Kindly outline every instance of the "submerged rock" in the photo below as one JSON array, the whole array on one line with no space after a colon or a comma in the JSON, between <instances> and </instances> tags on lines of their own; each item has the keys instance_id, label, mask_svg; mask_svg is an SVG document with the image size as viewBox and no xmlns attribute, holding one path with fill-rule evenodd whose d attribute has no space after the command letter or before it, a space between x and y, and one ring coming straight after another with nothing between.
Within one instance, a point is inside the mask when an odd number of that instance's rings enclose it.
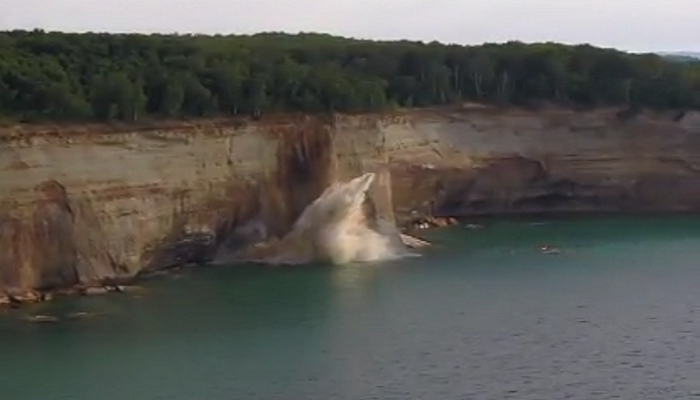
<instances>
[{"instance_id":1,"label":"submerged rock","mask_svg":"<svg viewBox=\"0 0 700 400\"><path fill-rule=\"evenodd\" d=\"M405 234L401 234L401 239L404 244L408 247L414 249L418 249L432 246L430 242Z\"/></svg>"},{"instance_id":2,"label":"submerged rock","mask_svg":"<svg viewBox=\"0 0 700 400\"><path fill-rule=\"evenodd\" d=\"M144 287L132 285L120 285L116 287L116 291L120 293L128 293L141 294L145 292L146 290Z\"/></svg>"},{"instance_id":3,"label":"submerged rock","mask_svg":"<svg viewBox=\"0 0 700 400\"><path fill-rule=\"evenodd\" d=\"M145 290L144 288L137 286L131 286L115 284L108 284L110 285L98 286L90 286L78 288L77 291L82 295L88 296L97 295L102 295L110 293L122 293L141 292Z\"/></svg>"},{"instance_id":4,"label":"submerged rock","mask_svg":"<svg viewBox=\"0 0 700 400\"><path fill-rule=\"evenodd\" d=\"M93 317L97 315L98 314L88 312L84 312L80 311L82 312L76 312L68 314L67 317L69 319L79 319Z\"/></svg>"},{"instance_id":5,"label":"submerged rock","mask_svg":"<svg viewBox=\"0 0 700 400\"><path fill-rule=\"evenodd\" d=\"M30 316L25 318L25 321L29 322L38 323L54 323L59 321L60 319L59 318L54 316L40 315L33 315L35 316Z\"/></svg>"},{"instance_id":6,"label":"submerged rock","mask_svg":"<svg viewBox=\"0 0 700 400\"><path fill-rule=\"evenodd\" d=\"M541 253L549 255L556 255L561 253L561 251L557 248L550 245L542 245L538 247L538 249Z\"/></svg>"},{"instance_id":7,"label":"submerged rock","mask_svg":"<svg viewBox=\"0 0 700 400\"><path fill-rule=\"evenodd\" d=\"M88 287L80 290L81 294L86 296L101 295L106 294L110 292L107 287Z\"/></svg>"}]
</instances>

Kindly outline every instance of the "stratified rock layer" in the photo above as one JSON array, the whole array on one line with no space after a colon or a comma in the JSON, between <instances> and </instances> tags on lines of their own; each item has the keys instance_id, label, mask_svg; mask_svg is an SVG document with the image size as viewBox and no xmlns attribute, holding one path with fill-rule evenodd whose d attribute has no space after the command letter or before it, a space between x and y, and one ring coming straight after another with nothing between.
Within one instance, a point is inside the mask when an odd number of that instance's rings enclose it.
<instances>
[{"instance_id":1,"label":"stratified rock layer","mask_svg":"<svg viewBox=\"0 0 700 400\"><path fill-rule=\"evenodd\" d=\"M398 217L403 220L412 210L439 215L459 216L481 214L606 211L618 212L691 211L700 209L700 113L640 113L631 117L615 110L599 110L584 112L556 109L533 111L514 110L502 111L478 108L437 114L425 112L388 122L383 130L390 159L393 198Z\"/></svg>"},{"instance_id":2,"label":"stratified rock layer","mask_svg":"<svg viewBox=\"0 0 700 400\"><path fill-rule=\"evenodd\" d=\"M301 116L269 117L257 122L225 120L131 126L17 126L0 130L0 292L48 288L129 278L143 272L210 259L224 242L229 247L247 239L239 230L255 222L268 235L283 236L304 208L333 181L375 171L377 178L371 192L378 214L405 223L418 214L469 215L475 214L562 211L684 211L700 209L700 115L696 113L640 113L632 116L612 110L579 111L563 110L498 110L475 106L456 109L410 111L387 115L336 116L331 118Z\"/></svg>"}]
</instances>

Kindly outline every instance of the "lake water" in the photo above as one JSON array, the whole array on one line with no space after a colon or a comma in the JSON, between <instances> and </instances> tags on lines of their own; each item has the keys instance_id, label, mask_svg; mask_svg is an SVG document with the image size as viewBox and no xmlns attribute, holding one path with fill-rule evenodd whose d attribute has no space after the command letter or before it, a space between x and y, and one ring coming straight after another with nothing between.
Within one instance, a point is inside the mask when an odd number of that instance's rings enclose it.
<instances>
[{"instance_id":1,"label":"lake water","mask_svg":"<svg viewBox=\"0 0 700 400\"><path fill-rule=\"evenodd\" d=\"M700 217L677 216L646 218L590 218L535 222L531 220L489 221L484 229L451 228L430 233L437 246L420 257L377 265L274 268L241 265L205 268L143 283L146 292L86 298L74 298L0 315L0 397L4 400L190 400L473 399L484 400L629 399L689 399L700 394ZM34 313L65 317L74 312L90 312L96 315L46 324L28 323L21 319ZM544 255L535 248L544 243L562 248L559 255Z\"/></svg>"}]
</instances>

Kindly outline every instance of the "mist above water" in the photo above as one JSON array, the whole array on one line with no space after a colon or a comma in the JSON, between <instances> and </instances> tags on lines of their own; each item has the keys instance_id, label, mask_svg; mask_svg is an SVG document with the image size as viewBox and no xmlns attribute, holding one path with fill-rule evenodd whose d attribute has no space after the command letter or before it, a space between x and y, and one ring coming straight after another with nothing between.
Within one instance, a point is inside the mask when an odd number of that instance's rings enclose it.
<instances>
[{"instance_id":1,"label":"mist above water","mask_svg":"<svg viewBox=\"0 0 700 400\"><path fill-rule=\"evenodd\" d=\"M393 224L376 216L372 209L372 204L367 194L376 177L375 173L368 173L346 182L338 182L331 185L312 203L303 212L287 235L280 240L256 247L243 258L252 261L279 264L303 264L313 262L330 262L334 264L345 264L357 262L369 262L399 258L410 254L401 239L399 232Z\"/></svg>"}]
</instances>

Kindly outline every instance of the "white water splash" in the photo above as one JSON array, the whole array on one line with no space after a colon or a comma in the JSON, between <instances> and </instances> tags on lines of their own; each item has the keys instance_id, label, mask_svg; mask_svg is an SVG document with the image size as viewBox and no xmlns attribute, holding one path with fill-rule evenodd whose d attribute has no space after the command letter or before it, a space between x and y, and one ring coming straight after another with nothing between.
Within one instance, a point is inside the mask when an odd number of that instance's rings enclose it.
<instances>
[{"instance_id":1,"label":"white water splash","mask_svg":"<svg viewBox=\"0 0 700 400\"><path fill-rule=\"evenodd\" d=\"M345 264L357 262L367 262L392 259L406 256L411 254L403 243L400 234L394 225L367 212L365 205L367 193L375 179L375 173L367 173L348 182L335 183L329 187L312 203L304 211L294 225L290 233L279 241L258 249L262 254L247 259L261 262L279 264L302 264L317 261L331 262L335 264Z\"/></svg>"}]
</instances>

